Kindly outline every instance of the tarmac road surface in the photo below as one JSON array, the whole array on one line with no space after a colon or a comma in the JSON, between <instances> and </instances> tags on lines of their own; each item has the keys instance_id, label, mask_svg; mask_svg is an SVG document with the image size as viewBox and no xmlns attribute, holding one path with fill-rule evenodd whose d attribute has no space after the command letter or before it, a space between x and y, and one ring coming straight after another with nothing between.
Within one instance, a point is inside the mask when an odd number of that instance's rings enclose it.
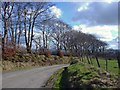
<instances>
[{"instance_id":1,"label":"tarmac road surface","mask_svg":"<svg viewBox=\"0 0 120 90\"><path fill-rule=\"evenodd\" d=\"M29 70L24 70L12 72L4 73L2 75L2 88L40 88L45 85L46 82L53 73L59 69L63 67L65 67L69 65L67 64L61 64L59 65L47 66L38 68L34 68Z\"/></svg>"}]
</instances>

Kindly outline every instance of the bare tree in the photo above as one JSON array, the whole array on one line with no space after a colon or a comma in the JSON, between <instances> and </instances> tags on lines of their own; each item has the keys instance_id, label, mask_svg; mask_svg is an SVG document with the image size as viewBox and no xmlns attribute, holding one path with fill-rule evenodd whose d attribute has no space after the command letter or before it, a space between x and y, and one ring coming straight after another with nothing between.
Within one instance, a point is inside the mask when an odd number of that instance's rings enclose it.
<instances>
[{"instance_id":1,"label":"bare tree","mask_svg":"<svg viewBox=\"0 0 120 90\"><path fill-rule=\"evenodd\" d=\"M33 2L35 3L26 3L26 6L25 4L23 12L24 16L24 24L25 36L25 40L27 49L27 53L28 51L30 54L31 51L32 43L34 35L33 36L34 30L34 29L36 22L42 18L44 16L45 18L45 14L49 14L45 12L48 12L48 9L53 5L51 4L46 3L48 2L43 2L37 3ZM27 27L28 25L28 29Z\"/></svg>"},{"instance_id":2,"label":"bare tree","mask_svg":"<svg viewBox=\"0 0 120 90\"><path fill-rule=\"evenodd\" d=\"M14 2L9 3L11 2L3 2L2 5L2 20L4 24L3 37L3 49L2 47L3 51L4 54L5 47L8 42L8 32L10 27L10 23L9 23L11 18L14 5Z\"/></svg>"},{"instance_id":3,"label":"bare tree","mask_svg":"<svg viewBox=\"0 0 120 90\"><path fill-rule=\"evenodd\" d=\"M62 41L63 35L67 30L67 26L68 28L67 24L62 21L57 19L58 20L54 20L53 23L52 28L51 37L54 39L52 40L55 45L57 49L58 50L62 50L64 45L65 48L65 45Z\"/></svg>"}]
</instances>

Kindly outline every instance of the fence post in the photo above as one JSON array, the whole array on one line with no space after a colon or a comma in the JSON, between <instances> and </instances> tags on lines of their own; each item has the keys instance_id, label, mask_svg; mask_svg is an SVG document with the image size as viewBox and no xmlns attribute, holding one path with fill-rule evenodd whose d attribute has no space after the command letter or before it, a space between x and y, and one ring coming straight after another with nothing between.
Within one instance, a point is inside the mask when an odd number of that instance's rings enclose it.
<instances>
[{"instance_id":1,"label":"fence post","mask_svg":"<svg viewBox=\"0 0 120 90\"><path fill-rule=\"evenodd\" d=\"M120 51L118 51L117 54L117 58L119 70L120 70Z\"/></svg>"},{"instance_id":2,"label":"fence post","mask_svg":"<svg viewBox=\"0 0 120 90\"><path fill-rule=\"evenodd\" d=\"M91 56L89 57L91 64L93 64Z\"/></svg>"},{"instance_id":3,"label":"fence post","mask_svg":"<svg viewBox=\"0 0 120 90\"><path fill-rule=\"evenodd\" d=\"M106 59L105 58L106 62L106 71L108 71L108 60Z\"/></svg>"},{"instance_id":4,"label":"fence post","mask_svg":"<svg viewBox=\"0 0 120 90\"><path fill-rule=\"evenodd\" d=\"M98 66L99 67L100 67L99 60L98 62L98 58L99 57L95 56Z\"/></svg>"},{"instance_id":5,"label":"fence post","mask_svg":"<svg viewBox=\"0 0 120 90\"><path fill-rule=\"evenodd\" d=\"M86 56L88 63L89 65L90 63L89 58L87 54Z\"/></svg>"}]
</instances>

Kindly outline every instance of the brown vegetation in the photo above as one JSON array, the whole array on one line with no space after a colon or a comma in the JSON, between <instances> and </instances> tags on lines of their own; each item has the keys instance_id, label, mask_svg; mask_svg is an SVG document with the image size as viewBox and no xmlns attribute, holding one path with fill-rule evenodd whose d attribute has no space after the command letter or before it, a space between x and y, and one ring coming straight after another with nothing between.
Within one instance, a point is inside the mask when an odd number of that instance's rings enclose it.
<instances>
[{"instance_id":1,"label":"brown vegetation","mask_svg":"<svg viewBox=\"0 0 120 90\"><path fill-rule=\"evenodd\" d=\"M64 55L64 53L60 50L59 49L57 55L62 58Z\"/></svg>"},{"instance_id":2,"label":"brown vegetation","mask_svg":"<svg viewBox=\"0 0 120 90\"><path fill-rule=\"evenodd\" d=\"M52 56L47 55L50 57L46 57L45 55L41 55L29 54L17 54L13 57L7 57L2 61L2 65L3 71L7 71L12 70L25 68L34 67L41 66L45 66L57 64L62 64L69 63L71 59L68 57L64 57L60 58L59 56L55 56L51 55Z\"/></svg>"}]
</instances>

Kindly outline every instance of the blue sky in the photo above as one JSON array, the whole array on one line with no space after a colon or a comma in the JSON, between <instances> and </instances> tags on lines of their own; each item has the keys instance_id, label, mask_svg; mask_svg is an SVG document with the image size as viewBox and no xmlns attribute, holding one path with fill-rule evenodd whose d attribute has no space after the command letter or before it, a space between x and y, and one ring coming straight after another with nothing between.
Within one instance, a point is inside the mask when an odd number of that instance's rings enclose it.
<instances>
[{"instance_id":1,"label":"blue sky","mask_svg":"<svg viewBox=\"0 0 120 90\"><path fill-rule=\"evenodd\" d=\"M52 13L58 18L61 19L68 24L74 28L72 29L86 33L88 33L96 35L99 39L104 41L108 43L109 44L109 48L112 48L117 49L118 47L118 2L111 2L117 0L102 0L107 2L76 2L76 0L73 1L74 0L68 0L65 2L59 2L61 0L58 0L58 2L52 2L53 3L56 5L51 8ZM68 2L68 1L72 1L72 2ZM83 0L78 0L81 1ZM119 37L120 39L120 36Z\"/></svg>"},{"instance_id":2,"label":"blue sky","mask_svg":"<svg viewBox=\"0 0 120 90\"><path fill-rule=\"evenodd\" d=\"M112 48L117 49L118 47L118 15L118 3L116 2L112 2L108 1L110 2L52 2L56 4L55 8L53 8L54 13L59 14L58 18L62 19L63 21L72 26L75 30L79 30L85 33L88 33L96 35L98 38L108 43L109 44L109 48ZM55 9L57 10L54 10Z\"/></svg>"},{"instance_id":3,"label":"blue sky","mask_svg":"<svg viewBox=\"0 0 120 90\"><path fill-rule=\"evenodd\" d=\"M71 25L76 25L76 22L74 22L71 20L72 18L75 14L75 12L77 8L76 3L72 2L57 2L55 3L57 7L61 9L62 13L60 17L61 19Z\"/></svg>"}]
</instances>

